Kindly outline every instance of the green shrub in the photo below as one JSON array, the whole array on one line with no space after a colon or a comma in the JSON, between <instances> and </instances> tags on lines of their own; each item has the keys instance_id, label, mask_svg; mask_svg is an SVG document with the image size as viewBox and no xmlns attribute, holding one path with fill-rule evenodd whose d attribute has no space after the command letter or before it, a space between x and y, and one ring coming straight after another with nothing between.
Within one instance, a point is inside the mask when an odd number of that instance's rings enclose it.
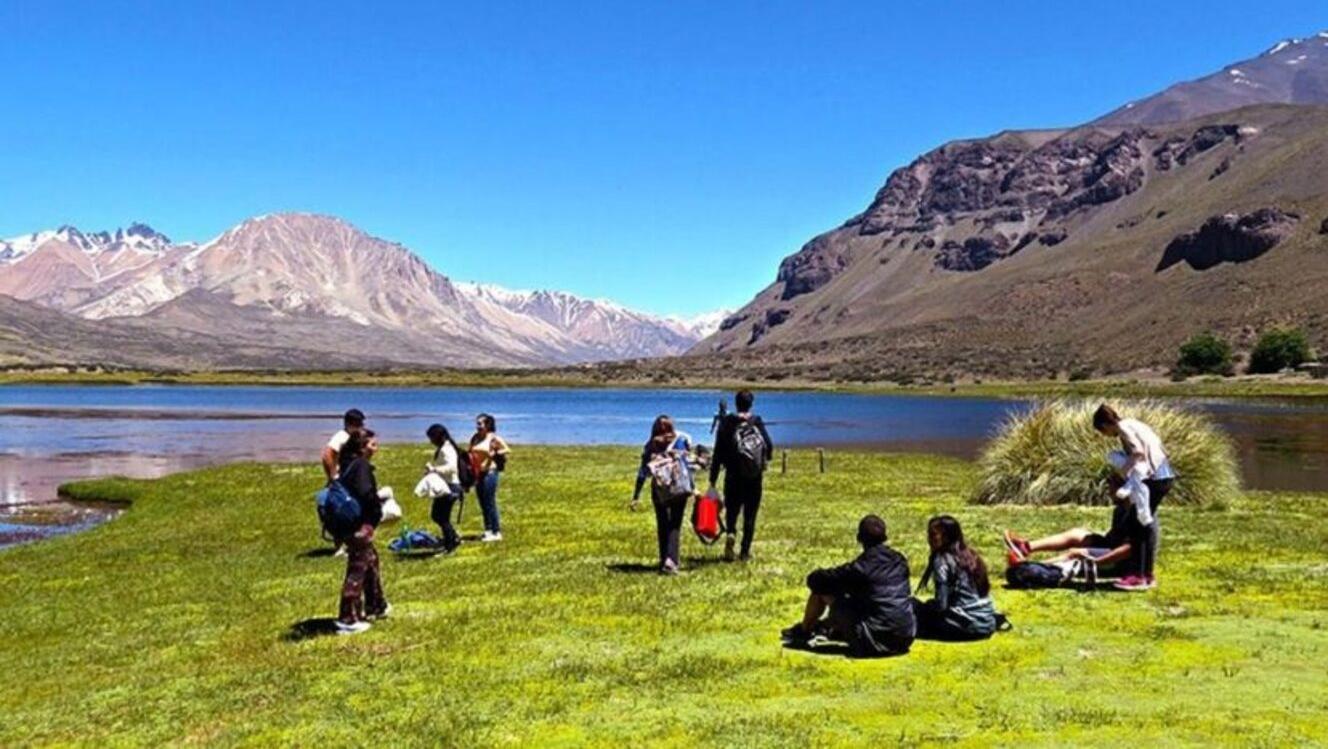
<instances>
[{"instance_id":1,"label":"green shrub","mask_svg":"<svg viewBox=\"0 0 1328 749\"><path fill-rule=\"evenodd\" d=\"M1259 339L1250 357L1249 372L1254 373L1274 373L1286 368L1294 368L1312 358L1308 340L1304 332L1298 328L1277 328L1264 333Z\"/></svg>"},{"instance_id":2,"label":"green shrub","mask_svg":"<svg viewBox=\"0 0 1328 749\"><path fill-rule=\"evenodd\" d=\"M973 501L983 504L1008 503L1041 505L1073 503L1095 505L1109 504L1107 452L1119 448L1119 441L1101 435L1092 429L1092 415L1099 401L1057 400L1040 404L1029 411L1012 416L978 459L981 477ZM1235 498L1241 487L1233 445L1227 437L1204 415L1155 401L1117 403L1116 408L1123 416L1138 418L1158 432L1178 477L1167 501L1178 504L1221 506Z\"/></svg>"},{"instance_id":3,"label":"green shrub","mask_svg":"<svg viewBox=\"0 0 1328 749\"><path fill-rule=\"evenodd\" d=\"M1231 375L1234 371L1231 345L1227 341L1210 332L1202 332L1193 336L1180 347L1178 360L1175 366L1175 373L1181 376L1204 374Z\"/></svg>"}]
</instances>

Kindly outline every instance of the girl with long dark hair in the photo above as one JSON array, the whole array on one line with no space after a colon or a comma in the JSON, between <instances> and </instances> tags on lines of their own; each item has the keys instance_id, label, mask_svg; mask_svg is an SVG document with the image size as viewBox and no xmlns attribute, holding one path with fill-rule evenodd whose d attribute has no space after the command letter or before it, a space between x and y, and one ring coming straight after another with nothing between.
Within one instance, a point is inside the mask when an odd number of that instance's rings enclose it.
<instances>
[{"instance_id":1,"label":"girl with long dark hair","mask_svg":"<svg viewBox=\"0 0 1328 749\"><path fill-rule=\"evenodd\" d=\"M943 515L931 518L928 524L928 541L931 552L927 567L917 589L919 593L930 584L934 584L934 597L926 603L914 597L913 603L918 639L963 640L986 639L996 631L997 620L990 594L990 583L986 566L980 555L966 544L961 526L953 516Z\"/></svg>"},{"instance_id":2,"label":"girl with long dark hair","mask_svg":"<svg viewBox=\"0 0 1328 749\"><path fill-rule=\"evenodd\" d=\"M369 619L387 617L390 607L384 596L377 552L373 543L374 532L382 519L382 502L371 459L379 448L374 431L363 429L351 434L342 449L349 459L338 480L359 504L361 511L361 526L347 537L336 539L347 548L347 567L342 589L339 614L336 624L339 633L350 634L361 632L369 628Z\"/></svg>"},{"instance_id":3,"label":"girl with long dark hair","mask_svg":"<svg viewBox=\"0 0 1328 749\"><path fill-rule=\"evenodd\" d=\"M500 475L505 469L510 450L509 446L496 432L496 421L491 414L482 413L476 416L476 431L469 443L470 454L476 467L476 492L483 517L484 531L480 541L487 542L502 541L497 495Z\"/></svg>"},{"instance_id":4,"label":"girl with long dark hair","mask_svg":"<svg viewBox=\"0 0 1328 749\"><path fill-rule=\"evenodd\" d=\"M459 473L459 462L464 454L460 449L448 430L441 424L433 424L426 430L426 436L435 449L433 458L426 466L426 470L435 475L447 486L447 491L432 498L431 517L439 527L443 535L443 548L445 552L451 552L461 545L461 539L451 520L452 511L455 504L463 499L464 495Z\"/></svg>"},{"instance_id":5,"label":"girl with long dark hair","mask_svg":"<svg viewBox=\"0 0 1328 749\"><path fill-rule=\"evenodd\" d=\"M643 448L631 506L634 510L638 505L642 488L651 475L651 465L653 461L665 459L672 453L677 462L667 464L668 469L680 465L679 470L687 472L686 483L691 484L691 470L686 458L691 449L691 440L688 435L677 431L671 418L666 415L659 415L653 422L650 436ZM680 535L689 496L685 495L672 496L652 482L652 501L657 523L657 536L659 556L659 569L661 574L676 574L680 567Z\"/></svg>"}]
</instances>

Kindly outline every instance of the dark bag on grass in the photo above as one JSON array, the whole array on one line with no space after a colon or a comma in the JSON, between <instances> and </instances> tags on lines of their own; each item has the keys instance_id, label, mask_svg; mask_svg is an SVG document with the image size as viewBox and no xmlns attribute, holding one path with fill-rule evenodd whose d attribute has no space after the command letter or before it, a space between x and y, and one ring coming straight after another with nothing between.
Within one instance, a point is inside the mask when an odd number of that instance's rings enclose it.
<instances>
[{"instance_id":1,"label":"dark bag on grass","mask_svg":"<svg viewBox=\"0 0 1328 749\"><path fill-rule=\"evenodd\" d=\"M1021 589L1050 588L1058 587L1066 581L1065 571L1060 566L1038 562L1024 562L1006 569L1006 579L1010 588Z\"/></svg>"},{"instance_id":2,"label":"dark bag on grass","mask_svg":"<svg viewBox=\"0 0 1328 749\"><path fill-rule=\"evenodd\" d=\"M735 431L735 439L736 443L734 467L740 476L751 479L760 477L766 469L766 443L761 431L752 418L741 418Z\"/></svg>"},{"instance_id":3,"label":"dark bag on grass","mask_svg":"<svg viewBox=\"0 0 1328 749\"><path fill-rule=\"evenodd\" d=\"M315 495L317 511L324 531L334 539L344 538L354 534L360 528L362 512L360 505L349 493L340 481L334 480Z\"/></svg>"}]
</instances>

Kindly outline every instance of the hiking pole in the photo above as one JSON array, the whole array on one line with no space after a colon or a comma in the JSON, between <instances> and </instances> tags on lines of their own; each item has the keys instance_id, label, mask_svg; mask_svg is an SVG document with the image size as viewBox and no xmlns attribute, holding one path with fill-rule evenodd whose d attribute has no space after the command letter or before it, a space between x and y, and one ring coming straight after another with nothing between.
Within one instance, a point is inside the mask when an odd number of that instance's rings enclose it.
<instances>
[{"instance_id":1,"label":"hiking pole","mask_svg":"<svg viewBox=\"0 0 1328 749\"><path fill-rule=\"evenodd\" d=\"M458 506L456 524L460 526L464 509L465 499L466 493L463 491L458 502Z\"/></svg>"}]
</instances>

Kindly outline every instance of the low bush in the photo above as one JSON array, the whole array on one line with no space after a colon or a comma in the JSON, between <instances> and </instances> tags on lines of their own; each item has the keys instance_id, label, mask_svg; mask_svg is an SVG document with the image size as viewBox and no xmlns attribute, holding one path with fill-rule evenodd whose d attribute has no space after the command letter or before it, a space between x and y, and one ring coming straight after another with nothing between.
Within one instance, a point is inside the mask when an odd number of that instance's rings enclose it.
<instances>
[{"instance_id":1,"label":"low bush","mask_svg":"<svg viewBox=\"0 0 1328 749\"><path fill-rule=\"evenodd\" d=\"M1175 374L1182 377L1203 374L1230 375L1234 372L1232 349L1228 342L1211 332L1203 332L1193 336L1180 347L1178 359L1174 369Z\"/></svg>"},{"instance_id":2,"label":"low bush","mask_svg":"<svg viewBox=\"0 0 1328 749\"><path fill-rule=\"evenodd\" d=\"M1289 368L1294 368L1312 359L1309 343L1304 331L1298 328L1277 328L1264 333L1259 339L1250 356L1249 372L1254 373L1274 373Z\"/></svg>"},{"instance_id":3,"label":"low bush","mask_svg":"<svg viewBox=\"0 0 1328 749\"><path fill-rule=\"evenodd\" d=\"M1108 451L1119 448L1118 440L1102 436L1092 429L1092 415L1099 401L1056 400L1043 403L1028 411L1011 417L979 458L981 477L973 499L980 504L1012 503L1042 505L1067 503L1101 505L1112 502L1106 485L1110 470L1104 457ZM1117 404L1117 409L1123 416L1137 418L1151 426L1161 437L1178 478L1166 501L1177 504L1223 506L1235 497L1240 489L1240 478L1233 446L1225 434L1204 415L1152 400Z\"/></svg>"}]
</instances>

